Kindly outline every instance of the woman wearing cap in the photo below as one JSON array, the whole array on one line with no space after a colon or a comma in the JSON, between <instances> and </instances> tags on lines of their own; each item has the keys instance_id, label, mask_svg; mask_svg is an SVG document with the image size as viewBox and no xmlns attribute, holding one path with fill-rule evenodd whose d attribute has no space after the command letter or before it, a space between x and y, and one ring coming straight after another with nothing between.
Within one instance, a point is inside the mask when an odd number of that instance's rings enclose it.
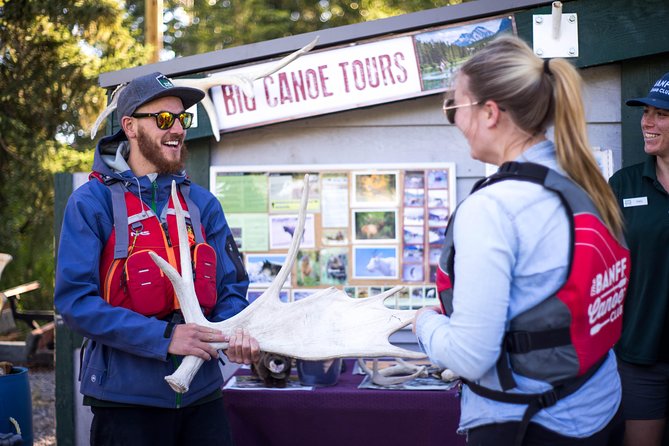
<instances>
[{"instance_id":1,"label":"woman wearing cap","mask_svg":"<svg viewBox=\"0 0 669 446\"><path fill-rule=\"evenodd\" d=\"M668 72L652 86L647 97L628 100L627 106L642 106L641 128L645 152L648 156L645 162L622 169L611 177L610 184L619 201L625 222L625 235L631 251L632 261L631 280L624 310L625 314L622 337L616 348L623 387L623 411L626 422L625 445L661 445L666 420L669 389L669 260L665 247L669 246L669 82Z\"/></svg>"},{"instance_id":2,"label":"woman wearing cap","mask_svg":"<svg viewBox=\"0 0 669 446\"><path fill-rule=\"evenodd\" d=\"M588 146L578 71L563 59L540 60L522 40L509 36L494 40L463 64L456 77L453 97L446 100L443 108L449 121L457 126L468 141L472 158L500 166L499 171L476 185L471 195L460 204L450 220L436 282L443 308L425 307L416 314L415 328L420 344L433 363L453 370L464 379L459 432L467 434L469 445L612 445L621 442L623 422L619 411L621 389L613 347L616 336L598 346L600 352L584 374L566 372L574 358L574 340L570 334L570 313L557 297L573 279L572 271L592 270L602 256L581 255L571 228L580 215L589 215L598 236L607 237L617 260L616 286L625 284L624 273L629 256L622 244L622 220L611 192ZM611 300L609 308L598 307L596 325L580 322L594 335L608 332L623 309L620 300ZM591 275L573 295L574 302L585 314L593 294L602 291ZM546 128L555 125L555 143L546 138ZM582 214L572 203L575 196L586 211ZM518 323L537 330L517 331ZM554 375L564 368L564 376Z\"/></svg>"}]
</instances>

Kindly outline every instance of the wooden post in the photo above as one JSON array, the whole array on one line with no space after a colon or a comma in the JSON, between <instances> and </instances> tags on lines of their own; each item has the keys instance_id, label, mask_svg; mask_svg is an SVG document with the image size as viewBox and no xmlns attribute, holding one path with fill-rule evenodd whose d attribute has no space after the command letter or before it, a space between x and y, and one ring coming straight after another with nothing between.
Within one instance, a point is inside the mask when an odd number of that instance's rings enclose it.
<instances>
[{"instance_id":1,"label":"wooden post","mask_svg":"<svg viewBox=\"0 0 669 446\"><path fill-rule=\"evenodd\" d=\"M160 52L163 48L162 39L163 35L162 31L163 17L163 0L145 0L145 40L146 44L151 45L151 54L149 62L154 63L160 61Z\"/></svg>"}]
</instances>

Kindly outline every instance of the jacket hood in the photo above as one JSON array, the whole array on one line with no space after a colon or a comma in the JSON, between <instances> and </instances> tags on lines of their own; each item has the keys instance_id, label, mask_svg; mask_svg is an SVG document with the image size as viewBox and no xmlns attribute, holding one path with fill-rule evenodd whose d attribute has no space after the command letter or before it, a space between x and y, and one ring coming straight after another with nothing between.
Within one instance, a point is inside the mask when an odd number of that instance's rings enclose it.
<instances>
[{"instance_id":1,"label":"jacket hood","mask_svg":"<svg viewBox=\"0 0 669 446\"><path fill-rule=\"evenodd\" d=\"M123 130L119 130L118 132L112 135L103 137L97 144L94 156L93 170L107 176L110 176L119 179L127 179L127 176L121 174L128 171L132 172L126 161L129 151L129 146L127 138Z\"/></svg>"}]
</instances>

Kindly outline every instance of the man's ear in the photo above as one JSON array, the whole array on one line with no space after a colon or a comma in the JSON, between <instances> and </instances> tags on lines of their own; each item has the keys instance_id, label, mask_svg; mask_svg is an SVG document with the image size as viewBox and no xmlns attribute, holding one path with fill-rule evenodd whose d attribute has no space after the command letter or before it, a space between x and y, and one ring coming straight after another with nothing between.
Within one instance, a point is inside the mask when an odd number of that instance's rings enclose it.
<instances>
[{"instance_id":1,"label":"man's ear","mask_svg":"<svg viewBox=\"0 0 669 446\"><path fill-rule=\"evenodd\" d=\"M121 121L121 125L123 130L129 140L130 139L135 138L137 133L137 120L134 119L128 116L124 116Z\"/></svg>"}]
</instances>

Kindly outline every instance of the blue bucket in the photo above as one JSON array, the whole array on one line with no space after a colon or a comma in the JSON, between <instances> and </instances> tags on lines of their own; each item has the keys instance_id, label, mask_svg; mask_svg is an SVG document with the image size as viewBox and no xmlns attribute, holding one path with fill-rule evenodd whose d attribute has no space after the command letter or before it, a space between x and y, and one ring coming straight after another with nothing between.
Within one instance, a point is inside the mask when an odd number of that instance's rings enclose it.
<instances>
[{"instance_id":1,"label":"blue bucket","mask_svg":"<svg viewBox=\"0 0 669 446\"><path fill-rule=\"evenodd\" d=\"M17 433L14 425L10 422L9 417L13 418L18 422L23 440L25 446L33 446L33 438L32 407L30 384L28 374L28 369L24 367L13 367L11 373L7 375L0 376L0 433Z\"/></svg>"},{"instance_id":2,"label":"blue bucket","mask_svg":"<svg viewBox=\"0 0 669 446\"><path fill-rule=\"evenodd\" d=\"M304 386L310 386L323 387L336 385L340 376L342 365L342 357L330 360L313 361L301 360L296 360L296 366L300 383Z\"/></svg>"}]
</instances>

